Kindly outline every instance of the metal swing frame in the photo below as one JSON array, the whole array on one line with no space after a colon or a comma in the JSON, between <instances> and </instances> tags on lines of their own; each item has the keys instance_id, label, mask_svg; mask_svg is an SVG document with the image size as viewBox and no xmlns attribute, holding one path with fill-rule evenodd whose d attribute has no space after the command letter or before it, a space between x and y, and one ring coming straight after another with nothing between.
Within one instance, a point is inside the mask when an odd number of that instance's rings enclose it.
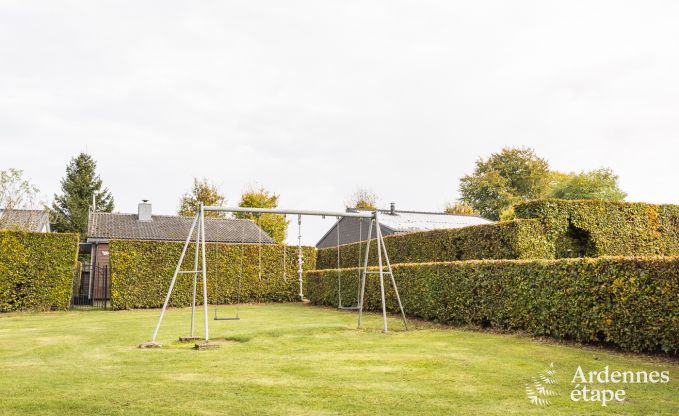
<instances>
[{"instance_id":1,"label":"metal swing frame","mask_svg":"<svg viewBox=\"0 0 679 416\"><path fill-rule=\"evenodd\" d=\"M370 223L361 273L358 301L358 328L361 328L365 294L366 282L368 275L379 275L379 280L383 321L383 332L387 334L388 330L384 280L385 275L389 276L399 308L405 330L408 328L405 314L384 241L379 222L379 214L377 210L370 212L345 212L257 208L205 206L201 204L198 212L194 218L180 255L155 328L151 340L139 346L145 348L161 346L156 341L159 330L178 276L180 274L193 274L192 310L191 315L190 336L179 339L187 340L200 339L194 335L194 326L196 307L198 273L202 274L202 279L204 315L204 341L207 346L209 342L209 330L207 284L206 249L205 232L205 212L256 213L265 214L298 215L299 236L298 253L299 264L298 273L300 292L300 298L303 299L303 272L301 264L301 215L319 216L352 217L364 219L370 219ZM368 270L370 247L373 226L375 227L378 259L377 270ZM193 270L182 271L181 267L195 231L195 257Z\"/></svg>"}]
</instances>

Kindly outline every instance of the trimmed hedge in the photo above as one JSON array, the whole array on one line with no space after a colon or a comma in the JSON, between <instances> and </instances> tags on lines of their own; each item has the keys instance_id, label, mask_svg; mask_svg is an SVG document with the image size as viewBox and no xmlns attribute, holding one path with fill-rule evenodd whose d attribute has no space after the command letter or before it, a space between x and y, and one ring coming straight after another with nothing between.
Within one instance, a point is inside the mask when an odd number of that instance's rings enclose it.
<instances>
[{"instance_id":1,"label":"trimmed hedge","mask_svg":"<svg viewBox=\"0 0 679 416\"><path fill-rule=\"evenodd\" d=\"M420 318L458 325L474 325L505 330L522 330L534 335L576 340L580 342L612 343L627 351L661 351L676 354L679 346L679 257L649 257L643 258L604 257L598 258L547 260L496 260L394 265L393 269L406 312ZM307 273L307 297L315 304L337 306L337 270L315 270ZM343 303L355 303L358 274L357 269L342 269ZM366 308L372 310L380 309L378 280L370 277L366 292ZM389 311L397 312L393 292L390 287L387 294Z\"/></svg>"},{"instance_id":2,"label":"trimmed hedge","mask_svg":"<svg viewBox=\"0 0 679 416\"><path fill-rule=\"evenodd\" d=\"M591 200L572 201L560 200L538 200L520 204L515 207L517 217L528 219L538 219L544 226L556 258L570 257L629 256L640 256L659 255L670 256L679 255L679 205L660 205Z\"/></svg>"},{"instance_id":3,"label":"trimmed hedge","mask_svg":"<svg viewBox=\"0 0 679 416\"><path fill-rule=\"evenodd\" d=\"M19 231L6 231L0 231L0 312L24 310L36 310L65 309L69 307L75 270L76 270L79 238L78 234L35 233Z\"/></svg>"},{"instance_id":4,"label":"trimmed hedge","mask_svg":"<svg viewBox=\"0 0 679 416\"><path fill-rule=\"evenodd\" d=\"M184 243L146 241L112 240L109 245L109 258L111 274L111 302L114 309L143 308L153 308L162 306ZM240 283L241 291L240 302L282 302L298 300L299 287L297 271L297 246L262 245L262 278L260 282L258 270L259 258L258 245L246 244L243 248L243 275ZM241 245L207 243L206 253L207 261L208 298L210 303L233 303L237 301L241 253ZM179 274L170 302L171 306L187 306L191 304L193 274ZM315 265L315 248L303 247L304 269L313 269ZM194 270L194 245L190 244L181 270ZM198 293L199 302L202 302L202 275L199 274ZM283 251L285 247L286 254L285 280L283 274Z\"/></svg>"},{"instance_id":5,"label":"trimmed hedge","mask_svg":"<svg viewBox=\"0 0 679 416\"><path fill-rule=\"evenodd\" d=\"M391 263L413 263L484 259L512 259L545 258L553 257L553 247L545 237L542 224L536 220L514 220L496 223L471 226L460 228L391 235L384 238ZM359 243L340 245L340 267L357 267L359 263ZM337 267L337 247L318 249L317 256L317 269L332 269ZM376 242L372 240L370 264L377 264ZM365 243L361 243L360 251L365 251Z\"/></svg>"}]
</instances>

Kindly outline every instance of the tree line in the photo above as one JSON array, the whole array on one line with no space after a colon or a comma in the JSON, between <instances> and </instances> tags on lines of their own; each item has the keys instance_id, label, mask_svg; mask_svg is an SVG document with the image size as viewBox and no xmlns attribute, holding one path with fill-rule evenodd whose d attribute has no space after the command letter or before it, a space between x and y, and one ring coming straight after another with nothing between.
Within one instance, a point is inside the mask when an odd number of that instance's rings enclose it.
<instances>
[{"instance_id":1,"label":"tree line","mask_svg":"<svg viewBox=\"0 0 679 416\"><path fill-rule=\"evenodd\" d=\"M590 171L564 173L550 170L548 161L538 156L532 148L504 148L500 152L491 154L488 158L476 160L474 172L461 178L459 185L460 196L458 205L469 207L490 220L513 219L513 206L517 203L533 199L549 198L568 199L583 199L622 200L628 195L618 187L618 177L610 168L601 168Z\"/></svg>"},{"instance_id":2,"label":"tree line","mask_svg":"<svg viewBox=\"0 0 679 416\"><path fill-rule=\"evenodd\" d=\"M531 148L506 148L476 161L474 171L459 180L459 200L446 204L444 212L465 215L479 215L492 220L504 220L513 218L513 205L526 200L545 198L622 200L627 196L618 186L618 176L609 168L567 173L551 170L547 161L539 156ZM86 238L89 212L94 205L97 212L112 212L114 208L114 198L96 171L97 163L91 155L83 152L71 159L66 168L66 173L61 182L61 193L55 195L50 207L38 201L39 190L25 178L21 170L11 169L0 171L0 210L25 209L42 205L49 211L52 230L59 232L79 232L82 239ZM194 178L191 188L179 198L177 215L194 216L200 204L222 206L226 199L217 186L206 178ZM246 213L233 213L234 218L253 220L278 243L285 242L289 221L281 215ZM241 194L238 207L277 208L280 196L262 187L250 186ZM368 188L358 187L346 202L346 206L361 209L376 209L378 201L377 194ZM226 217L226 213L208 212L207 216ZM0 215L0 229L3 228L3 215Z\"/></svg>"}]
</instances>

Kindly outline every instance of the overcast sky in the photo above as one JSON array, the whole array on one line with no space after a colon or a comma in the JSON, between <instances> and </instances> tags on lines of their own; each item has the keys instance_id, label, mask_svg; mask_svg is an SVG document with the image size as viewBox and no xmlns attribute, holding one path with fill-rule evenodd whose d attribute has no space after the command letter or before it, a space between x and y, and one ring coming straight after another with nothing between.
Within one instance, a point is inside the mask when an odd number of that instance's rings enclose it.
<instances>
[{"instance_id":1,"label":"overcast sky","mask_svg":"<svg viewBox=\"0 0 679 416\"><path fill-rule=\"evenodd\" d=\"M247 184L260 184L281 195L281 207L340 210L357 184L376 190L384 207L393 200L400 209L441 210L446 200L457 198L458 177L473 170L474 161L506 146L531 146L557 170L578 171L608 166L620 175L620 187L629 194L628 200L679 204L679 2L675 1L368 1L106 1L0 1L0 169L21 168L51 201L69 159L84 149L96 158L102 178L115 197L117 212L135 212L139 199L151 199L155 213L175 213L179 196L189 188L193 177L206 177L218 184L233 205ZM305 242L314 243L331 223L309 220Z\"/></svg>"}]
</instances>

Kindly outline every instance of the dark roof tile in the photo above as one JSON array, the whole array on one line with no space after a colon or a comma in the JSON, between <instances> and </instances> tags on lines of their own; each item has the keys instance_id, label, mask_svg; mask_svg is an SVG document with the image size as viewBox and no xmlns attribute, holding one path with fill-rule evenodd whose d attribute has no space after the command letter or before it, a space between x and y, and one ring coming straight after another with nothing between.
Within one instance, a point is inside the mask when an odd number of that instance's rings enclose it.
<instances>
[{"instance_id":1,"label":"dark roof tile","mask_svg":"<svg viewBox=\"0 0 679 416\"><path fill-rule=\"evenodd\" d=\"M139 221L136 214L93 213L90 217L88 228L88 239L109 239L179 241L185 241L192 224L194 217L158 215L153 215L151 221ZM206 242L255 243L261 242L265 244L274 244L273 239L251 220L210 218L205 217L205 226Z\"/></svg>"},{"instance_id":2,"label":"dark roof tile","mask_svg":"<svg viewBox=\"0 0 679 416\"><path fill-rule=\"evenodd\" d=\"M45 210L38 210L20 209L4 210L0 209L0 229L20 229L35 232L50 231L49 218L49 213Z\"/></svg>"}]
</instances>

